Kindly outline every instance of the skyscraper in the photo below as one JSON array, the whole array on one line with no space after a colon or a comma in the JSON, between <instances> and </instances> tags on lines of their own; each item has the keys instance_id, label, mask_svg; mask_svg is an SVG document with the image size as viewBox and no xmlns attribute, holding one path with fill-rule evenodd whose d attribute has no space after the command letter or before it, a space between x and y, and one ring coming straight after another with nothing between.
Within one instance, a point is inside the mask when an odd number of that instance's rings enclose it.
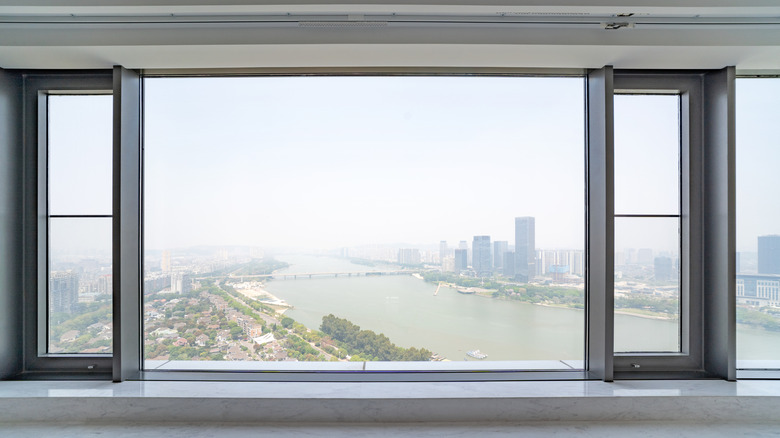
<instances>
[{"instance_id":1,"label":"skyscraper","mask_svg":"<svg viewBox=\"0 0 780 438\"><path fill-rule=\"evenodd\" d=\"M162 253L161 264L161 270L164 272L170 272L171 270L171 256L170 251L166 250L165 249Z\"/></svg>"},{"instance_id":2,"label":"skyscraper","mask_svg":"<svg viewBox=\"0 0 780 438\"><path fill-rule=\"evenodd\" d=\"M506 277L514 278L515 274L515 253L512 251L506 251L503 255L503 262L502 275Z\"/></svg>"},{"instance_id":3,"label":"skyscraper","mask_svg":"<svg viewBox=\"0 0 780 438\"><path fill-rule=\"evenodd\" d=\"M649 248L640 248L637 252L637 264L644 265L652 265L654 261L653 250Z\"/></svg>"},{"instance_id":4,"label":"skyscraper","mask_svg":"<svg viewBox=\"0 0 780 438\"><path fill-rule=\"evenodd\" d=\"M464 240L459 242L458 250L459 249L467 250L466 252L467 256L467 266L471 264L471 255L468 251L468 242Z\"/></svg>"},{"instance_id":5,"label":"skyscraper","mask_svg":"<svg viewBox=\"0 0 780 438\"><path fill-rule=\"evenodd\" d=\"M171 284L170 289L172 293L185 294L191 292L192 288L192 283L190 275L186 273L173 273L171 276Z\"/></svg>"},{"instance_id":6,"label":"skyscraper","mask_svg":"<svg viewBox=\"0 0 780 438\"><path fill-rule=\"evenodd\" d=\"M492 273L492 258L490 236L474 236L472 247L472 265L474 270L478 276L490 276Z\"/></svg>"},{"instance_id":7,"label":"skyscraper","mask_svg":"<svg viewBox=\"0 0 780 438\"><path fill-rule=\"evenodd\" d=\"M468 269L468 249L456 249L454 252L454 267L455 273L459 273Z\"/></svg>"},{"instance_id":8,"label":"skyscraper","mask_svg":"<svg viewBox=\"0 0 780 438\"><path fill-rule=\"evenodd\" d=\"M504 267L503 260L503 254L508 251L508 241L494 241L493 262L495 270L499 270Z\"/></svg>"},{"instance_id":9,"label":"skyscraper","mask_svg":"<svg viewBox=\"0 0 780 438\"><path fill-rule=\"evenodd\" d=\"M758 236L758 274L780 274L780 235L767 235L763 236Z\"/></svg>"},{"instance_id":10,"label":"skyscraper","mask_svg":"<svg viewBox=\"0 0 780 438\"><path fill-rule=\"evenodd\" d=\"M536 269L535 257L536 253L535 246L535 217L515 217L515 278L520 281L528 281L535 275Z\"/></svg>"},{"instance_id":11,"label":"skyscraper","mask_svg":"<svg viewBox=\"0 0 780 438\"><path fill-rule=\"evenodd\" d=\"M49 286L50 306L51 312L72 313L76 310L76 306L78 302L78 293L79 281L77 273L67 272L52 272L50 278Z\"/></svg>"},{"instance_id":12,"label":"skyscraper","mask_svg":"<svg viewBox=\"0 0 780 438\"><path fill-rule=\"evenodd\" d=\"M443 267L443 265L445 260L448 255L448 246L447 241L440 241L439 250L439 260Z\"/></svg>"},{"instance_id":13,"label":"skyscraper","mask_svg":"<svg viewBox=\"0 0 780 438\"><path fill-rule=\"evenodd\" d=\"M417 265L421 263L421 255L419 250L414 248L403 248L398 250L398 263L402 265Z\"/></svg>"},{"instance_id":14,"label":"skyscraper","mask_svg":"<svg viewBox=\"0 0 780 438\"><path fill-rule=\"evenodd\" d=\"M671 257L661 256L654 258L654 276L656 281L669 281L673 279L672 272L672 268L673 266Z\"/></svg>"}]
</instances>

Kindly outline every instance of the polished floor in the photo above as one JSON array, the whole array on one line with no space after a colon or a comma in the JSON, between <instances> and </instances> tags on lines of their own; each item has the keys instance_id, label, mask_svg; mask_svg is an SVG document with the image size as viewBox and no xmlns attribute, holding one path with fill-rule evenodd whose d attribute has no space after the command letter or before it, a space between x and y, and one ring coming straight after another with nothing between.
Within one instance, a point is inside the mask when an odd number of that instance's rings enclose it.
<instances>
[{"instance_id":1,"label":"polished floor","mask_svg":"<svg viewBox=\"0 0 780 438\"><path fill-rule=\"evenodd\" d=\"M113 424L8 424L0 424L0 436L5 438L28 437L75 438L92 437L131 438L152 437L177 438L234 438L271 436L280 438L297 437L501 437L522 437L526 436L623 438L636 436L644 438L667 437L780 437L780 423L716 423L702 424L679 422L613 422L605 424L594 422L553 422L533 423L517 424L483 424L479 423L457 424L319 424L300 426L235 423Z\"/></svg>"}]
</instances>

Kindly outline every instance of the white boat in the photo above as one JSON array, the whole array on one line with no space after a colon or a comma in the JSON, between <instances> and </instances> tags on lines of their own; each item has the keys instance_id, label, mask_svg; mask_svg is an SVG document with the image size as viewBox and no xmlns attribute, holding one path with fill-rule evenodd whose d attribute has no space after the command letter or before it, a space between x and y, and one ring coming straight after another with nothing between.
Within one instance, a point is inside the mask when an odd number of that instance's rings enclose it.
<instances>
[{"instance_id":1,"label":"white boat","mask_svg":"<svg viewBox=\"0 0 780 438\"><path fill-rule=\"evenodd\" d=\"M476 350L468 351L466 354L471 357L472 357L476 359L484 359L488 357L488 355L479 351L479 349Z\"/></svg>"}]
</instances>

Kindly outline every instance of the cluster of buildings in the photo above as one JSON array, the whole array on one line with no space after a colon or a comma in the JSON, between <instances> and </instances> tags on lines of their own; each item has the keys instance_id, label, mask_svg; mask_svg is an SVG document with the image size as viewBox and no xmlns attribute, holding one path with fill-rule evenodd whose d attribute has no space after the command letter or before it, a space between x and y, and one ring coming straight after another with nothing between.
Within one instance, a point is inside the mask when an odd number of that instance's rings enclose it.
<instances>
[{"instance_id":1,"label":"cluster of buildings","mask_svg":"<svg viewBox=\"0 0 780 438\"><path fill-rule=\"evenodd\" d=\"M498 275L526 282L538 276L552 277L554 281L573 276L582 277L584 272L584 252L580 250L537 250L535 243L535 217L515 217L515 242L503 241L492 241L489 235L474 236L470 246L467 240L460 241L457 247L450 247L447 241L441 241L437 252L411 248L401 248L396 250L397 257L395 261L402 265L439 264L443 272L450 272L462 275L478 277L490 277ZM356 251L351 251L349 255L355 255ZM378 257L365 257L375 259Z\"/></svg>"},{"instance_id":2,"label":"cluster of buildings","mask_svg":"<svg viewBox=\"0 0 780 438\"><path fill-rule=\"evenodd\" d=\"M175 298L167 300L147 300L144 305L144 324L149 330L144 341L150 360L170 360L170 353L167 345L182 347L195 347L197 354L190 359L214 360L215 355L223 360L234 361L260 360L267 361L298 361L289 356L284 337L278 339L270 331L270 327L282 326L279 315L255 312L266 323L268 333L263 334L263 324L237 309L221 296L202 291L199 297L191 298ZM168 317L164 314L184 306L195 306L206 300L210 305L207 309L192 313L174 314ZM230 329L230 322L234 322L241 330L242 336L236 339ZM283 328L282 332L289 331ZM209 355L204 357L201 353Z\"/></svg>"},{"instance_id":3,"label":"cluster of buildings","mask_svg":"<svg viewBox=\"0 0 780 438\"><path fill-rule=\"evenodd\" d=\"M263 335L263 327L253 319L239 312L231 306L222 298L216 295L208 294L208 298L217 310L225 312L225 315L228 320L236 322L241 328L245 335L251 338L256 338Z\"/></svg>"},{"instance_id":4,"label":"cluster of buildings","mask_svg":"<svg viewBox=\"0 0 780 438\"><path fill-rule=\"evenodd\" d=\"M49 277L49 304L52 312L70 314L79 312L78 302L91 302L100 296L106 296L112 294L113 287L112 274L106 274L102 269L92 271L81 268L61 271L51 271Z\"/></svg>"},{"instance_id":5,"label":"cluster of buildings","mask_svg":"<svg viewBox=\"0 0 780 438\"><path fill-rule=\"evenodd\" d=\"M536 276L551 276L560 281L565 276L583 276L584 254L582 250L537 250L535 243L535 217L515 217L515 239L512 245L507 241L491 241L491 237L486 235L474 236L470 252L467 241L460 241L458 247L450 249L446 241L440 241L439 254L442 271L480 277L499 275L527 283Z\"/></svg>"},{"instance_id":6,"label":"cluster of buildings","mask_svg":"<svg viewBox=\"0 0 780 438\"><path fill-rule=\"evenodd\" d=\"M737 303L760 307L780 307L780 235L758 236L758 254L757 273L740 273L739 258L738 256L736 283Z\"/></svg>"},{"instance_id":7,"label":"cluster of buildings","mask_svg":"<svg viewBox=\"0 0 780 438\"><path fill-rule=\"evenodd\" d=\"M645 280L657 282L679 282L680 264L680 258L663 252L656 255L651 248L626 248L621 251L615 251L615 275L616 279L628 278Z\"/></svg>"}]
</instances>

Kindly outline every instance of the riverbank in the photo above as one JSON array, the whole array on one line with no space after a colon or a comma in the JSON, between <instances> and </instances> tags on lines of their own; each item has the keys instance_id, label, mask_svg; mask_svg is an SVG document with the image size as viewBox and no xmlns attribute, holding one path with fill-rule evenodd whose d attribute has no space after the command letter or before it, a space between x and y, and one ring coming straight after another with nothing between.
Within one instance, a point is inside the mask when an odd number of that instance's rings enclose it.
<instances>
[{"instance_id":1,"label":"riverbank","mask_svg":"<svg viewBox=\"0 0 780 438\"><path fill-rule=\"evenodd\" d=\"M233 285L234 289L239 293L244 296L262 303L274 309L277 313L282 314L293 306L265 289L262 283L256 282L249 283L241 283Z\"/></svg>"},{"instance_id":2,"label":"riverbank","mask_svg":"<svg viewBox=\"0 0 780 438\"><path fill-rule=\"evenodd\" d=\"M624 309L620 310L615 310L614 313L619 314L633 316L647 319L671 321L677 320L680 318L673 316L666 316L662 314L646 314L634 312L631 310L635 310L642 311L639 309Z\"/></svg>"},{"instance_id":3,"label":"riverbank","mask_svg":"<svg viewBox=\"0 0 780 438\"><path fill-rule=\"evenodd\" d=\"M521 300L517 300L504 296L495 296L497 290L474 287L468 287L460 286L454 283L442 282L441 285L459 293L472 295L481 297L506 301L514 301L523 302L544 307L555 308L582 310L582 307L577 307L570 304L560 304L547 302L533 303ZM672 316L651 312L641 309L622 309L620 310L615 310L615 314L619 314L654 320L667 321L677 320L677 316Z\"/></svg>"}]
</instances>

